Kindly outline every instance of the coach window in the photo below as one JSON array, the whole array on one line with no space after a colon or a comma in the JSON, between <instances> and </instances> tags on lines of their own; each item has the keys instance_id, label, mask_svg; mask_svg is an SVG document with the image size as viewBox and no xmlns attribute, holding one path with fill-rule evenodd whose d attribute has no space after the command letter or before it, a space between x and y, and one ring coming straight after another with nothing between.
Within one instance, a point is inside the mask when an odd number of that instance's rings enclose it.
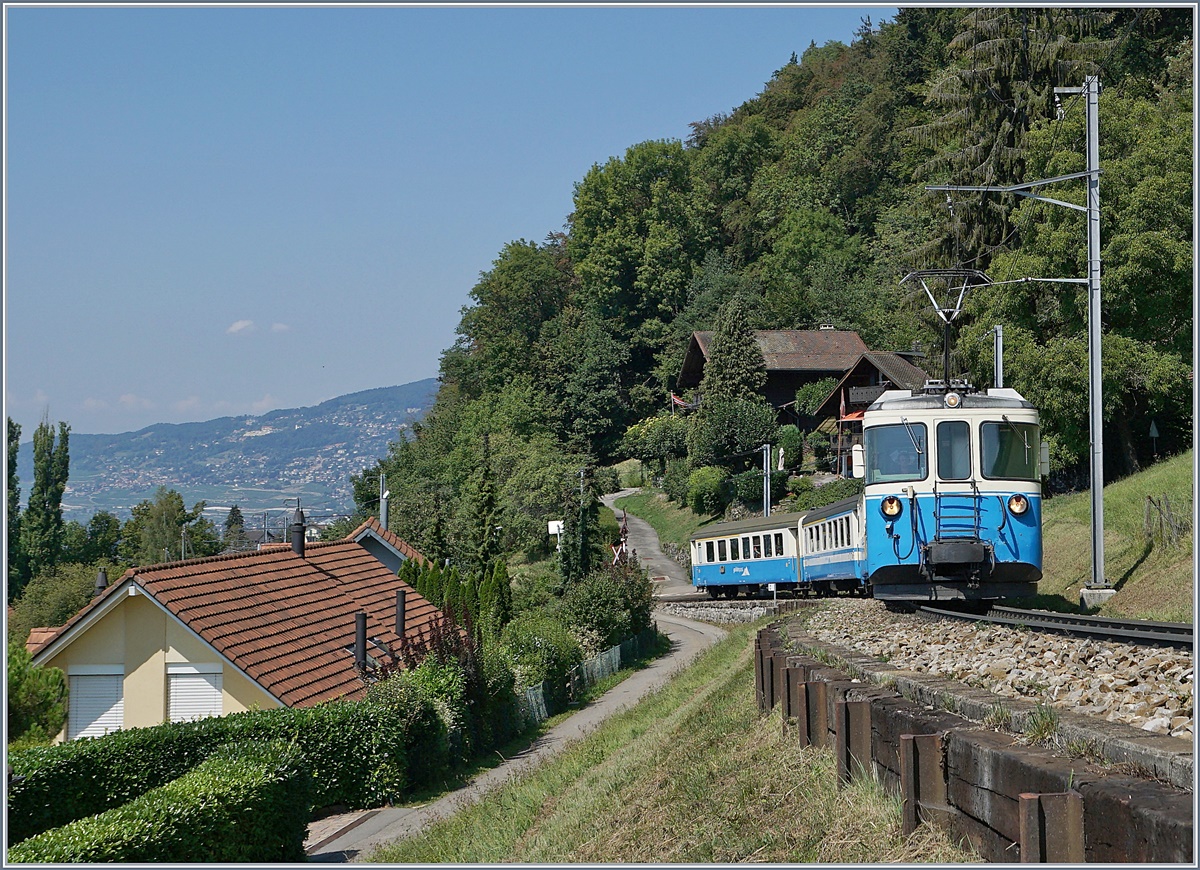
<instances>
[{"instance_id":1,"label":"coach window","mask_svg":"<svg viewBox=\"0 0 1200 870\"><path fill-rule=\"evenodd\" d=\"M773 555L772 550L771 534L767 534L763 536L763 556L769 558Z\"/></svg>"},{"instance_id":2,"label":"coach window","mask_svg":"<svg viewBox=\"0 0 1200 870\"><path fill-rule=\"evenodd\" d=\"M706 562L710 563L714 562L714 541L706 541Z\"/></svg>"},{"instance_id":3,"label":"coach window","mask_svg":"<svg viewBox=\"0 0 1200 870\"><path fill-rule=\"evenodd\" d=\"M783 537L783 533L775 533L774 540L775 538L775 553L778 557L784 555Z\"/></svg>"},{"instance_id":4,"label":"coach window","mask_svg":"<svg viewBox=\"0 0 1200 870\"><path fill-rule=\"evenodd\" d=\"M730 556L731 560L740 560L739 542L739 538L732 538L730 541Z\"/></svg>"},{"instance_id":5,"label":"coach window","mask_svg":"<svg viewBox=\"0 0 1200 870\"><path fill-rule=\"evenodd\" d=\"M938 478L945 480L967 480L971 475L970 440L970 425L965 421L943 421L937 425L937 450Z\"/></svg>"},{"instance_id":6,"label":"coach window","mask_svg":"<svg viewBox=\"0 0 1200 870\"><path fill-rule=\"evenodd\" d=\"M727 560L726 542L723 538L717 541L718 555L718 560L723 562Z\"/></svg>"},{"instance_id":7,"label":"coach window","mask_svg":"<svg viewBox=\"0 0 1200 870\"><path fill-rule=\"evenodd\" d=\"M751 559L751 541L749 537L742 537L742 553L744 559Z\"/></svg>"},{"instance_id":8,"label":"coach window","mask_svg":"<svg viewBox=\"0 0 1200 870\"><path fill-rule=\"evenodd\" d=\"M762 557L761 536L754 536L752 539L753 557L757 559Z\"/></svg>"}]
</instances>

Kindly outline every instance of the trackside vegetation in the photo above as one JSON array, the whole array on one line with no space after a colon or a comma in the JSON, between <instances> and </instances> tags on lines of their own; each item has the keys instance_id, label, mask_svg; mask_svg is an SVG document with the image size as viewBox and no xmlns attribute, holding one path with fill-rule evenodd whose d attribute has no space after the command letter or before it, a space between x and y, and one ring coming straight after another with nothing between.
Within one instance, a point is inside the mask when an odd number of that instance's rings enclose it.
<instances>
[{"instance_id":1,"label":"trackside vegetation","mask_svg":"<svg viewBox=\"0 0 1200 870\"><path fill-rule=\"evenodd\" d=\"M740 626L667 685L632 708L617 715L547 763L489 794L480 802L410 838L378 850L364 859L381 863L591 863L610 862L719 863L747 861L789 863L959 863L976 859L925 825L909 839L900 834L900 802L869 780L839 791L832 756L781 737L778 713L760 719L753 697L752 640L756 626Z\"/></svg>"}]
</instances>

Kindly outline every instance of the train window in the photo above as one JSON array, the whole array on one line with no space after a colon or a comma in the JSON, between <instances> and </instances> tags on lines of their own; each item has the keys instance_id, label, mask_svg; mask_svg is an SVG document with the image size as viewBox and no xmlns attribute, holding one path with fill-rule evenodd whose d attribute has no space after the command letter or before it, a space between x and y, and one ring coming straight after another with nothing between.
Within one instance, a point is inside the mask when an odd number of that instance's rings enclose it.
<instances>
[{"instance_id":1,"label":"train window","mask_svg":"<svg viewBox=\"0 0 1200 870\"><path fill-rule=\"evenodd\" d=\"M772 542L770 534L764 535L762 540L763 546L763 555L768 558L772 556Z\"/></svg>"},{"instance_id":2,"label":"train window","mask_svg":"<svg viewBox=\"0 0 1200 870\"><path fill-rule=\"evenodd\" d=\"M866 459L866 484L897 481L922 480L927 476L928 466L927 431L924 423L903 423L870 427L864 431L864 447Z\"/></svg>"},{"instance_id":3,"label":"train window","mask_svg":"<svg viewBox=\"0 0 1200 870\"><path fill-rule=\"evenodd\" d=\"M721 539L717 541L718 555L718 560L723 562L727 560L727 556L726 539Z\"/></svg>"},{"instance_id":4,"label":"train window","mask_svg":"<svg viewBox=\"0 0 1200 870\"><path fill-rule=\"evenodd\" d=\"M970 442L970 425L965 421L943 421L937 425L937 448L938 478L945 480L962 480L971 477Z\"/></svg>"},{"instance_id":5,"label":"train window","mask_svg":"<svg viewBox=\"0 0 1200 870\"><path fill-rule=\"evenodd\" d=\"M775 555L780 556L784 555L783 540L783 533L775 533Z\"/></svg>"},{"instance_id":6,"label":"train window","mask_svg":"<svg viewBox=\"0 0 1200 870\"><path fill-rule=\"evenodd\" d=\"M762 553L761 536L754 536L752 539L753 557L757 559L762 557Z\"/></svg>"},{"instance_id":7,"label":"train window","mask_svg":"<svg viewBox=\"0 0 1200 870\"><path fill-rule=\"evenodd\" d=\"M714 556L714 541L706 541L706 562L711 563L715 561Z\"/></svg>"},{"instance_id":8,"label":"train window","mask_svg":"<svg viewBox=\"0 0 1200 870\"><path fill-rule=\"evenodd\" d=\"M1040 447L1038 425L1029 423L1014 423L1007 420L1000 423L986 422L981 425L981 445L982 473L985 478L998 479L1038 480L1039 476L1039 465Z\"/></svg>"},{"instance_id":9,"label":"train window","mask_svg":"<svg viewBox=\"0 0 1200 870\"><path fill-rule=\"evenodd\" d=\"M739 539L737 538L732 538L730 541L730 556L731 560L740 560Z\"/></svg>"},{"instance_id":10,"label":"train window","mask_svg":"<svg viewBox=\"0 0 1200 870\"><path fill-rule=\"evenodd\" d=\"M749 537L742 537L742 555L743 559L751 559L751 543Z\"/></svg>"}]
</instances>

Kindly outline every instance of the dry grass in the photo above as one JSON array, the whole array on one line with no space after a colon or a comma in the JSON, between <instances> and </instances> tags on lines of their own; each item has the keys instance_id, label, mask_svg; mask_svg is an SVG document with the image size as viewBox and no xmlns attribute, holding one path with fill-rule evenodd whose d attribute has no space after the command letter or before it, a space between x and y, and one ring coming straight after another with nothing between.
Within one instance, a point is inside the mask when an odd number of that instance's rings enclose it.
<instances>
[{"instance_id":1,"label":"dry grass","mask_svg":"<svg viewBox=\"0 0 1200 870\"><path fill-rule=\"evenodd\" d=\"M1177 519L1191 520L1192 509L1193 451L1161 462L1143 472L1105 487L1104 514L1105 575L1119 590L1100 610L1106 615L1180 622L1193 622L1194 592L1193 530L1189 529L1179 542L1171 546L1160 539L1148 541L1145 532L1146 500L1168 496ZM1083 492L1046 500L1043 519L1044 547L1044 577L1038 588L1043 596L1059 596L1067 602L1079 603L1079 591L1091 577L1091 526L1089 493Z\"/></svg>"},{"instance_id":2,"label":"dry grass","mask_svg":"<svg viewBox=\"0 0 1200 870\"><path fill-rule=\"evenodd\" d=\"M975 859L926 826L908 839L900 835L900 802L868 779L839 790L830 752L804 748L781 736L779 713L760 719L753 700L752 629L743 626L668 686L633 709L618 716L544 766L421 836L378 852L368 860L383 862L652 863L959 863Z\"/></svg>"}]
</instances>

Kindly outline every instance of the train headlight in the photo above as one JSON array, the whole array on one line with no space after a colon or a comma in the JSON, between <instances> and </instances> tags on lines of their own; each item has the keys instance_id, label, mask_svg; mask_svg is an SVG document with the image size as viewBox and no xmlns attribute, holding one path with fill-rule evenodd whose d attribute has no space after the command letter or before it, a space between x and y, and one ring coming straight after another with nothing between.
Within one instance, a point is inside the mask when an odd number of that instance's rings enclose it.
<instances>
[{"instance_id":1,"label":"train headlight","mask_svg":"<svg viewBox=\"0 0 1200 870\"><path fill-rule=\"evenodd\" d=\"M880 508L883 515L891 519L898 517L902 511L902 503L900 499L895 496L887 496L881 502Z\"/></svg>"},{"instance_id":2,"label":"train headlight","mask_svg":"<svg viewBox=\"0 0 1200 870\"><path fill-rule=\"evenodd\" d=\"M946 408L951 409L957 409L961 403L961 398L959 394L952 392L948 392L945 396L944 403Z\"/></svg>"},{"instance_id":3,"label":"train headlight","mask_svg":"<svg viewBox=\"0 0 1200 870\"><path fill-rule=\"evenodd\" d=\"M1009 511L1015 516L1020 516L1026 513L1029 508L1029 500L1023 495L1018 493L1010 496L1007 503Z\"/></svg>"}]
</instances>

